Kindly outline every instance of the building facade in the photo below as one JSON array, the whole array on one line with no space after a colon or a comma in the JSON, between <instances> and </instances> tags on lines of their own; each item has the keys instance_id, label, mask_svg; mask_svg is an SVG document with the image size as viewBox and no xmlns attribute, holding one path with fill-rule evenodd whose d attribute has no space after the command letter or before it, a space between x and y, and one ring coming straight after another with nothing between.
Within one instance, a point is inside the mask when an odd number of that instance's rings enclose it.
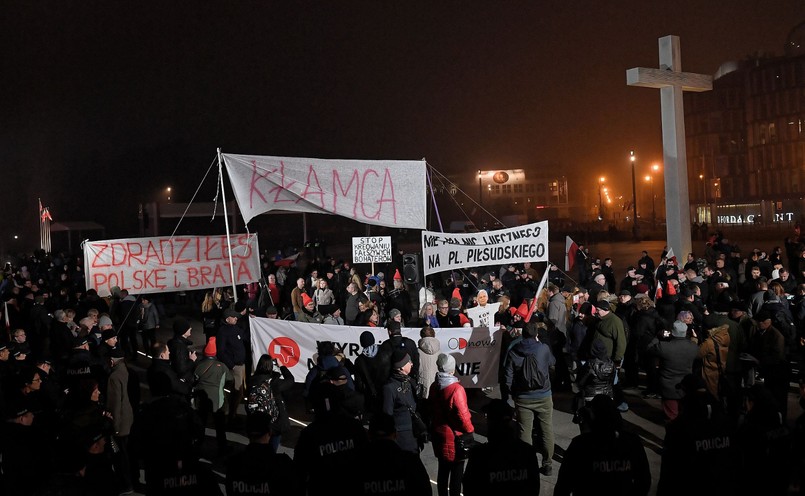
<instances>
[{"instance_id":1,"label":"building facade","mask_svg":"<svg viewBox=\"0 0 805 496\"><path fill-rule=\"evenodd\" d=\"M805 220L805 50L791 44L805 28L805 23L792 31L786 55L781 57L757 56L738 63L724 63L714 77L713 90L709 92L684 94L688 174L692 221L713 226L796 224Z\"/></svg>"}]
</instances>

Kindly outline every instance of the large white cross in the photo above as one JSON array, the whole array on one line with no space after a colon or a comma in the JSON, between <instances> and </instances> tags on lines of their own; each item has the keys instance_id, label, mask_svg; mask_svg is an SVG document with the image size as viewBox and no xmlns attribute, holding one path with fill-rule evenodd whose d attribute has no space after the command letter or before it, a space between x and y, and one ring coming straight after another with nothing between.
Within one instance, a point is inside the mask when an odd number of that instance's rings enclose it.
<instances>
[{"instance_id":1,"label":"large white cross","mask_svg":"<svg viewBox=\"0 0 805 496\"><path fill-rule=\"evenodd\" d=\"M683 261L687 253L691 252L691 239L689 195L687 173L683 98L683 91L708 91L712 89L712 76L682 72L679 36L668 35L659 39L659 69L645 68L634 68L627 70L627 85L644 87L659 88L661 92L661 108L664 166L667 243L676 253L680 253Z\"/></svg>"}]
</instances>

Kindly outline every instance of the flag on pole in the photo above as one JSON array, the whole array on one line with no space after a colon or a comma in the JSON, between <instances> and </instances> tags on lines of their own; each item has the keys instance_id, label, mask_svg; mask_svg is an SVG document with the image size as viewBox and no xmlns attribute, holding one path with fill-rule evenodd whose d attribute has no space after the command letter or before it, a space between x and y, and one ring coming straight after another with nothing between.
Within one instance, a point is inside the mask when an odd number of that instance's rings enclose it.
<instances>
[{"instance_id":1,"label":"flag on pole","mask_svg":"<svg viewBox=\"0 0 805 496\"><path fill-rule=\"evenodd\" d=\"M46 219L51 221L52 222L53 220L50 213L49 212L49 208L47 207L43 207L41 200L40 198L39 201L39 212L40 222L44 222Z\"/></svg>"},{"instance_id":2,"label":"flag on pole","mask_svg":"<svg viewBox=\"0 0 805 496\"><path fill-rule=\"evenodd\" d=\"M666 254L666 259L668 260L672 260L674 263L674 265L678 265L677 262L676 257L671 246L669 248Z\"/></svg>"},{"instance_id":3,"label":"flag on pole","mask_svg":"<svg viewBox=\"0 0 805 496\"><path fill-rule=\"evenodd\" d=\"M541 293L546 284L551 264L547 262L546 268L537 290L530 306L527 316L524 321L528 323L531 317L536 310L538 300Z\"/></svg>"},{"instance_id":4,"label":"flag on pole","mask_svg":"<svg viewBox=\"0 0 805 496\"><path fill-rule=\"evenodd\" d=\"M566 236L565 264L565 271L567 272L572 270L575 264L575 255L578 250L578 245L568 236Z\"/></svg>"},{"instance_id":5,"label":"flag on pole","mask_svg":"<svg viewBox=\"0 0 805 496\"><path fill-rule=\"evenodd\" d=\"M657 286L655 292L655 302L661 299L663 295L662 283L659 279L657 282Z\"/></svg>"}]
</instances>

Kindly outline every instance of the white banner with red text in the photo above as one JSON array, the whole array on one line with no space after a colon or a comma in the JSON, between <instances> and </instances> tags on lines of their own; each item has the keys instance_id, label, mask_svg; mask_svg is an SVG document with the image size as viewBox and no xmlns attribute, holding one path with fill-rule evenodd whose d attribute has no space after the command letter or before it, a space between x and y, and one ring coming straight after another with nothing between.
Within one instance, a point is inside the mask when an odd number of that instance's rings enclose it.
<instances>
[{"instance_id":1,"label":"white banner with red text","mask_svg":"<svg viewBox=\"0 0 805 496\"><path fill-rule=\"evenodd\" d=\"M500 265L510 263L535 262L548 261L548 220L501 230L462 234L422 231L422 251L424 270L424 275L450 270L491 265Z\"/></svg>"},{"instance_id":2,"label":"white banner with red text","mask_svg":"<svg viewBox=\"0 0 805 496\"><path fill-rule=\"evenodd\" d=\"M84 247L85 275L87 288L94 288L100 296L109 296L113 287L127 290L132 294L141 294L205 289L232 285L229 258L229 248L226 235L206 236L188 236L138 238L85 242ZM260 276L260 264L257 234L231 234L230 238L235 284L243 284L258 281Z\"/></svg>"},{"instance_id":3,"label":"white banner with red text","mask_svg":"<svg viewBox=\"0 0 805 496\"><path fill-rule=\"evenodd\" d=\"M255 317L249 319L253 360L255 364L264 353L277 359L279 364L286 366L293 374L296 382L303 382L316 361L317 343L323 341L332 341L340 347L347 358L354 363L362 350L359 339L361 333L368 330L373 333L377 344L389 339L386 328L316 324ZM488 328L441 328L436 330L436 338L440 341L442 353L451 354L456 360L456 374L464 388L478 388L498 385L498 367L500 356L500 330L491 335ZM402 328L402 334L417 343L419 339L420 328Z\"/></svg>"},{"instance_id":4,"label":"white banner with red text","mask_svg":"<svg viewBox=\"0 0 805 496\"><path fill-rule=\"evenodd\" d=\"M236 199L245 222L260 214L274 210L331 214L347 217L362 223L389 227L421 229L426 228L426 190L425 161L357 160L334 160L303 158L222 154Z\"/></svg>"}]
</instances>

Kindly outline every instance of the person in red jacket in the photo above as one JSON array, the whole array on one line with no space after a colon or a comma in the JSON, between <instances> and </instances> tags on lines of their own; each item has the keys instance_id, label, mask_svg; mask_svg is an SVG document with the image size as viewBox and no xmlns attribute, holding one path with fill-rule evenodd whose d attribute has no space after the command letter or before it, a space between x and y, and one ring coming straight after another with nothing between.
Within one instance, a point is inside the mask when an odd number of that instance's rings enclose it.
<instances>
[{"instance_id":1,"label":"person in red jacket","mask_svg":"<svg viewBox=\"0 0 805 496\"><path fill-rule=\"evenodd\" d=\"M466 454L456 448L456 438L460 436L465 446L472 445L474 428L472 424L465 390L455 375L456 360L453 356L441 353L437 359L437 376L429 391L432 415L432 446L438 462L437 489L439 496L458 496L461 492L461 486Z\"/></svg>"}]
</instances>

